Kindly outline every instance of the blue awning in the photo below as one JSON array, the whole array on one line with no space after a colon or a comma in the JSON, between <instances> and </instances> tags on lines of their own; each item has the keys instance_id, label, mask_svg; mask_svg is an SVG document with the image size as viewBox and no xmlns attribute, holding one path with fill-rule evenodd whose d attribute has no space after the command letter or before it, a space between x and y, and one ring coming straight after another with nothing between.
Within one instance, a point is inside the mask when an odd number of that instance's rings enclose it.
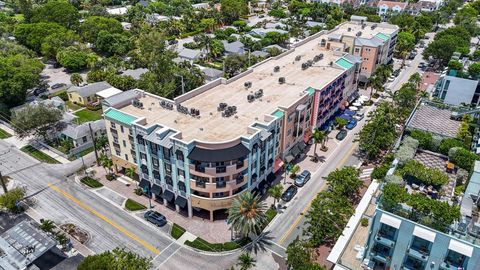
<instances>
[{"instance_id":1,"label":"blue awning","mask_svg":"<svg viewBox=\"0 0 480 270\"><path fill-rule=\"evenodd\" d=\"M356 114L355 112L348 109L347 108L344 112L344 114L352 116Z\"/></svg>"},{"instance_id":2,"label":"blue awning","mask_svg":"<svg viewBox=\"0 0 480 270\"><path fill-rule=\"evenodd\" d=\"M343 114L339 117L342 118L343 118L347 120L348 121L352 120L352 116L347 114Z\"/></svg>"}]
</instances>

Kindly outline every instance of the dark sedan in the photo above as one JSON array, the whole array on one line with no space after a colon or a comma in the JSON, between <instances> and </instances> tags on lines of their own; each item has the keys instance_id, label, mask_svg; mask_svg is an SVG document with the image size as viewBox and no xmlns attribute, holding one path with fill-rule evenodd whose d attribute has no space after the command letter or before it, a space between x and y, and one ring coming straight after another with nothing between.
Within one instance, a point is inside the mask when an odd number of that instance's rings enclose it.
<instances>
[{"instance_id":1,"label":"dark sedan","mask_svg":"<svg viewBox=\"0 0 480 270\"><path fill-rule=\"evenodd\" d=\"M148 221L156 225L161 227L167 224L166 217L163 215L155 211L149 210L144 214L144 218Z\"/></svg>"},{"instance_id":2,"label":"dark sedan","mask_svg":"<svg viewBox=\"0 0 480 270\"><path fill-rule=\"evenodd\" d=\"M285 191L282 195L282 197L281 197L283 201L287 202L291 201L296 194L298 190L298 188L294 185L290 185Z\"/></svg>"},{"instance_id":3,"label":"dark sedan","mask_svg":"<svg viewBox=\"0 0 480 270\"><path fill-rule=\"evenodd\" d=\"M347 136L347 131L346 129L342 129L342 131L341 129L337 135L336 134L336 139L341 141L342 140Z\"/></svg>"}]
</instances>

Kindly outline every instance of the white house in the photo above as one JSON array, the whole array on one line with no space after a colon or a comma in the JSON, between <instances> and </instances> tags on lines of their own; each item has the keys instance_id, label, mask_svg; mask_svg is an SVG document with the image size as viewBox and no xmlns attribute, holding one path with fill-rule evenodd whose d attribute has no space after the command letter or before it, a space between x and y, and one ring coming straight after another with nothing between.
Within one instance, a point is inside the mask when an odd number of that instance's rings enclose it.
<instances>
[{"instance_id":1,"label":"white house","mask_svg":"<svg viewBox=\"0 0 480 270\"><path fill-rule=\"evenodd\" d=\"M384 15L388 13L399 13L403 11L404 11L408 4L408 2L404 2L386 1L380 0L377 5L378 11L378 15Z\"/></svg>"}]
</instances>

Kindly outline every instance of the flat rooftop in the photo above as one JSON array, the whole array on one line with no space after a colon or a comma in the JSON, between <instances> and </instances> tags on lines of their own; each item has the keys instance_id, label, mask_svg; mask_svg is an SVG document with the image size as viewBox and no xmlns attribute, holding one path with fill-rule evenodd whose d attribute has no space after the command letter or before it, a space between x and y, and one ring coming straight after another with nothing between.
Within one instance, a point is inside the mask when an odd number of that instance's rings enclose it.
<instances>
[{"instance_id":1,"label":"flat rooftop","mask_svg":"<svg viewBox=\"0 0 480 270\"><path fill-rule=\"evenodd\" d=\"M380 38L382 33L389 36L393 34L398 28L397 26L386 23L378 23L366 22L365 25L366 25L362 30L362 25L358 23L352 22L348 22L339 26L338 30L334 31L333 34L346 35L356 37L360 37L369 39L375 36L379 35ZM361 35L357 36L355 35L361 31ZM375 27L372 28L373 24Z\"/></svg>"},{"instance_id":2,"label":"flat rooftop","mask_svg":"<svg viewBox=\"0 0 480 270\"><path fill-rule=\"evenodd\" d=\"M146 125L159 124L177 130L182 133L182 139L187 142L195 139L205 142L222 142L230 141L248 134L248 127L257 122L264 123L264 116L273 114L279 107L289 108L304 96L309 94L306 90L310 88L321 89L341 75L347 69L352 66L350 62L343 59L337 64L329 65L342 57L345 53L339 53L328 50L320 46L320 41L327 38L329 34L322 34L310 39L277 59L271 58L255 66L251 67L248 74L232 82L215 86L202 93L179 102L183 97L178 97L176 103L188 108L194 108L200 110L200 119L178 112L175 107L173 110L163 109L159 104L160 98L150 94L142 95L138 100L144 104L142 109L129 104L120 110L135 116L146 118ZM226 103L230 106L236 106L237 113L229 117L223 117L217 108L220 103ZM322 59L306 70L302 70L302 64L320 54L324 54ZM259 89L263 89L263 97L251 102L247 101L247 95L252 94ZM390 28L377 27L373 30L367 27L371 33L390 33L396 30L385 31ZM350 25L362 27L353 23L347 23L339 27L341 32ZM252 82L252 86L248 89L244 87L244 82ZM279 77L285 77L285 84L279 84ZM279 72L273 72L276 66L280 67ZM296 61L296 56L301 56L301 60ZM192 91L185 94L187 96L192 95Z\"/></svg>"},{"instance_id":3,"label":"flat rooftop","mask_svg":"<svg viewBox=\"0 0 480 270\"><path fill-rule=\"evenodd\" d=\"M414 111L413 115L411 119L407 125L409 128L421 130L430 132L436 134L454 138L458 132L461 122L451 119L452 110L439 108L431 104L427 103L421 103Z\"/></svg>"}]
</instances>

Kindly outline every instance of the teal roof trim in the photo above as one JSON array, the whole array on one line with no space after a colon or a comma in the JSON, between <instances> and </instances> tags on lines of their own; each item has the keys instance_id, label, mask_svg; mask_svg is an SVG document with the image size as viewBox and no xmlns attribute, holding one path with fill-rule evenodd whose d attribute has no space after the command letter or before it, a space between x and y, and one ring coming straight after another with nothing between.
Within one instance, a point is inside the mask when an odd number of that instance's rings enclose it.
<instances>
[{"instance_id":1,"label":"teal roof trim","mask_svg":"<svg viewBox=\"0 0 480 270\"><path fill-rule=\"evenodd\" d=\"M272 115L278 118L283 118L284 114L282 111L278 110L277 110L273 113L272 114Z\"/></svg>"},{"instance_id":2,"label":"teal roof trim","mask_svg":"<svg viewBox=\"0 0 480 270\"><path fill-rule=\"evenodd\" d=\"M110 109L106 111L104 115L108 118L127 125L131 125L131 123L137 119L136 117L129 115L113 108L110 108Z\"/></svg>"},{"instance_id":3,"label":"teal roof trim","mask_svg":"<svg viewBox=\"0 0 480 270\"><path fill-rule=\"evenodd\" d=\"M315 93L315 89L311 87L307 88L306 90L309 96L313 95Z\"/></svg>"},{"instance_id":4,"label":"teal roof trim","mask_svg":"<svg viewBox=\"0 0 480 270\"><path fill-rule=\"evenodd\" d=\"M353 63L352 63L344 58L342 57L335 61L336 64L347 70L353 67Z\"/></svg>"},{"instance_id":5,"label":"teal roof trim","mask_svg":"<svg viewBox=\"0 0 480 270\"><path fill-rule=\"evenodd\" d=\"M391 37L388 35L383 33L379 33L375 35L377 36L375 37L377 37L385 41L389 39Z\"/></svg>"}]
</instances>

